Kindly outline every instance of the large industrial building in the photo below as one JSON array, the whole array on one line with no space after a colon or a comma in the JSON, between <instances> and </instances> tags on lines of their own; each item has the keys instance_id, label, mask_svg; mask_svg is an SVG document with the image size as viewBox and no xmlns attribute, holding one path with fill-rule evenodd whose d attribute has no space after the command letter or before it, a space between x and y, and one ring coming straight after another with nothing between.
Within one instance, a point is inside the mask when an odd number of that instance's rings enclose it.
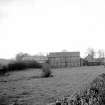
<instances>
[{"instance_id":1,"label":"large industrial building","mask_svg":"<svg viewBox=\"0 0 105 105\"><path fill-rule=\"evenodd\" d=\"M50 63L51 67L55 68L59 68L63 67L61 68L68 67L76 67L80 66L80 52L52 52L54 53L49 53L48 57L49 65Z\"/></svg>"}]
</instances>

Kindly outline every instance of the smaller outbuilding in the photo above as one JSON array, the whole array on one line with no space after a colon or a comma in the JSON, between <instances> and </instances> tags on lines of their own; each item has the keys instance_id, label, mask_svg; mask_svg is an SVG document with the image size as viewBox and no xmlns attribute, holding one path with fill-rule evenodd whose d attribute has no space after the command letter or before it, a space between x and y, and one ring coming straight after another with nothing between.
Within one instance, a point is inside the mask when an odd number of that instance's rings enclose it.
<instances>
[{"instance_id":1,"label":"smaller outbuilding","mask_svg":"<svg viewBox=\"0 0 105 105\"><path fill-rule=\"evenodd\" d=\"M89 55L82 60L83 62L82 61L83 65L84 66L92 66L103 65L105 60L104 58L94 58L90 55Z\"/></svg>"}]
</instances>

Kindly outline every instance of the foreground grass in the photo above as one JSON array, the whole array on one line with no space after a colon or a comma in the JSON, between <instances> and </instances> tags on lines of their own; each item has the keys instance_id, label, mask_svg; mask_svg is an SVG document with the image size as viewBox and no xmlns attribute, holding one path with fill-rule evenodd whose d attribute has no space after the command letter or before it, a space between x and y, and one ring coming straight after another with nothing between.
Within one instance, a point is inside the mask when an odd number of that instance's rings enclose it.
<instances>
[{"instance_id":1,"label":"foreground grass","mask_svg":"<svg viewBox=\"0 0 105 105\"><path fill-rule=\"evenodd\" d=\"M0 77L0 96L3 96L7 98L11 101L17 101L20 103L26 103L30 105L46 105L46 104L54 101L58 98L63 98L61 97L71 95L76 91L77 91L82 87L84 87L90 82L98 75L105 72L105 68L100 66L101 67L80 67L76 68L60 69L54 69L52 70L54 77L48 78L39 78L42 72L41 71L41 70L36 69L32 69L25 71L19 71L11 72L9 76L5 76Z\"/></svg>"}]
</instances>

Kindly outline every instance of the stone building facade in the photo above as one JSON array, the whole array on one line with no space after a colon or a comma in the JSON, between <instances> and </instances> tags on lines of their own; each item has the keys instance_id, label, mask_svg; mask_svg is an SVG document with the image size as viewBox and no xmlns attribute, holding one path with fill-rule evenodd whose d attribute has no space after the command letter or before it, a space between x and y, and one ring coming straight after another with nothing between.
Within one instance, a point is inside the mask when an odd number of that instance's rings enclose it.
<instances>
[{"instance_id":1,"label":"stone building facade","mask_svg":"<svg viewBox=\"0 0 105 105\"><path fill-rule=\"evenodd\" d=\"M49 64L52 66L50 67L57 68L71 67L76 67L80 66L80 52L52 52L54 53L49 53L48 58Z\"/></svg>"}]
</instances>

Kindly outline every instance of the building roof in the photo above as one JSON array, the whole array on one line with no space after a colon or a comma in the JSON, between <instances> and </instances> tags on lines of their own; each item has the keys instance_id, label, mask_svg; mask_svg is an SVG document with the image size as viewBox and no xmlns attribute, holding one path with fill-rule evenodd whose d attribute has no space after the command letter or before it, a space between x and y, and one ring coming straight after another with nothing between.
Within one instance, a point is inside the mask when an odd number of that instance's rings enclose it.
<instances>
[{"instance_id":1,"label":"building roof","mask_svg":"<svg viewBox=\"0 0 105 105\"><path fill-rule=\"evenodd\" d=\"M24 57L23 60L34 60L40 63L47 61L49 59L45 56L26 56L28 57Z\"/></svg>"},{"instance_id":2,"label":"building roof","mask_svg":"<svg viewBox=\"0 0 105 105\"><path fill-rule=\"evenodd\" d=\"M76 56L80 57L80 52L53 52L49 53L48 57L52 57L61 56Z\"/></svg>"}]
</instances>

